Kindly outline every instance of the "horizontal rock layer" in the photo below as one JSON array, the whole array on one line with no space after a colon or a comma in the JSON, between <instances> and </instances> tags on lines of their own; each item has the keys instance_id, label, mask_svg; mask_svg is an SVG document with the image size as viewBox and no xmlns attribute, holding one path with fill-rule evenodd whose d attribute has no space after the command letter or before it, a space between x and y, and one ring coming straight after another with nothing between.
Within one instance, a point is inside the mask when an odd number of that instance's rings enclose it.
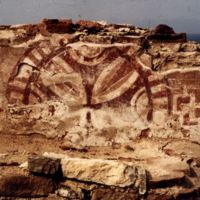
<instances>
[{"instance_id":1,"label":"horizontal rock layer","mask_svg":"<svg viewBox=\"0 0 200 200\"><path fill-rule=\"evenodd\" d=\"M63 154L63 155L59 154L45 153L44 155L48 157L53 159L57 158L61 158L61 162L62 172L63 176L69 178L74 179L102 184L110 186L117 186L124 187L132 185L134 185L136 181L137 177L137 171L136 167L128 165L124 163L110 160L100 159L92 159L73 158ZM41 166L39 163L37 167Z\"/></svg>"},{"instance_id":2,"label":"horizontal rock layer","mask_svg":"<svg viewBox=\"0 0 200 200\"><path fill-rule=\"evenodd\" d=\"M63 141L59 139L48 140L38 135L23 136L17 135L1 135L0 146L0 159L3 164L0 168L0 184L2 193L0 193L1 198L15 199L26 198L56 199L68 198L71 199L104 199L108 198L113 199L139 199L143 198L152 199L183 199L198 198L200 190L200 184L199 179L200 175L199 164L199 156L200 146L192 142L185 140L166 139L156 138L151 139L147 138L140 139L127 145L116 144L111 147L85 147L84 151L80 148L69 147L62 150L60 147ZM119 166L126 166L134 169L133 183L129 186L123 187L123 185L119 185L114 177L118 179L122 182L126 182L125 175L120 173L124 170L119 171ZM65 173L53 174L56 171L57 161L61 161ZM55 152L53 153L44 153L46 150ZM113 172L118 172L113 175Z\"/></svg>"}]
</instances>

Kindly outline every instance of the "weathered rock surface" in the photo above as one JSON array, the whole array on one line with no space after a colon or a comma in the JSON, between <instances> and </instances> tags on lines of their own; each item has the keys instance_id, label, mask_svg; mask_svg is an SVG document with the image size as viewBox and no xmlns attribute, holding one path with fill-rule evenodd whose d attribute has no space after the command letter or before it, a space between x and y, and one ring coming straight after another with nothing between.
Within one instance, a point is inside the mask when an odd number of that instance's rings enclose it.
<instances>
[{"instance_id":1,"label":"weathered rock surface","mask_svg":"<svg viewBox=\"0 0 200 200\"><path fill-rule=\"evenodd\" d=\"M110 189L97 189L92 192L92 196L91 200L109 200L107 199L112 200L125 200L125 199L129 200L134 199L138 199L139 197L137 193L134 192L136 191L131 190L125 191L127 192L122 192Z\"/></svg>"},{"instance_id":2,"label":"weathered rock surface","mask_svg":"<svg viewBox=\"0 0 200 200\"><path fill-rule=\"evenodd\" d=\"M93 182L106 185L124 187L129 186L134 184L136 180L136 172L134 167L126 165L126 164L120 162L98 159L91 159L71 158L66 158L61 160L63 175L64 176L68 178L74 178L78 180Z\"/></svg>"},{"instance_id":3,"label":"weathered rock surface","mask_svg":"<svg viewBox=\"0 0 200 200\"><path fill-rule=\"evenodd\" d=\"M75 158L81 160L83 159L88 161L98 158L107 161L114 161L118 163L124 163L129 166L138 166L136 171L136 179L135 184L128 187L119 187L107 186L103 184L99 184L94 182L86 182L82 180L77 180L76 177L69 180L68 178L59 179L60 183L56 182L59 185L54 194L48 196L47 198L58 199L65 198L60 196L67 194L71 199L82 199L88 197L92 198L98 190L98 195L107 197L106 195L117 198L115 194L119 193L120 198L127 197L128 199L129 191L131 196L135 195L140 200L140 196L147 196L149 199L154 198L159 198L170 197L167 199L187 199L186 197L190 196L198 197L200 187L199 176L200 178L199 157L200 145L188 141L174 140L170 139L166 140L144 138L132 143L127 146L116 145L112 147L88 147L87 152L81 151L75 151L70 149L59 151L59 147L55 148L56 140L54 140L54 144L51 143L51 140L42 141L38 140L34 144L33 150L27 149L27 145L30 146L30 141L34 137L30 136L15 136L15 141L11 140L8 147L4 140L4 136L1 136L0 147L1 152L6 149L14 150L19 145L17 152L11 154L2 153L1 156L20 163L24 163L29 156L24 155L24 149L29 155L29 151L34 151L40 154L46 150L48 146L52 146L50 149L60 153L44 153L44 157L59 158L57 159ZM11 172L14 174L18 173L22 174L26 173L26 178L28 175L26 169L15 166L0 166L0 172L3 177L8 177ZM145 168L146 174L143 173ZM145 195L142 193L146 190ZM6 148L2 147L6 144ZM75 167L73 172L76 172ZM141 172L137 169L142 169ZM140 165L143 168L139 168ZM88 171L87 174L91 174Z\"/></svg>"},{"instance_id":4,"label":"weathered rock surface","mask_svg":"<svg viewBox=\"0 0 200 200\"><path fill-rule=\"evenodd\" d=\"M183 160L175 156L166 156L165 151L160 153L160 150L156 148L153 151L150 146L143 150L136 149L134 153L129 153L129 158L126 159L126 155L123 155L123 160L117 161L118 157L116 158L110 157L114 160L97 159L91 158L90 159L74 158L64 155L58 154L46 153L43 155L61 159L61 163L64 177L66 177L83 181L88 181L102 184L107 185L124 187L130 185L135 185L135 187L139 188L139 194L145 194L147 189L147 179L148 181L148 187L152 188L156 188L160 185L169 185L184 184L186 183L185 178L186 176L191 174L191 167L186 163L187 159ZM143 148L141 142L138 146L141 148ZM152 143L148 145L156 145ZM136 152L141 150L141 153ZM153 153L154 157L151 157ZM134 155L138 155L137 157Z\"/></svg>"},{"instance_id":5,"label":"weathered rock surface","mask_svg":"<svg viewBox=\"0 0 200 200\"><path fill-rule=\"evenodd\" d=\"M7 197L5 196L12 197L30 197L28 198L34 197L32 198L40 197L44 197L50 195L48 194L54 191L54 185L52 180L47 178L31 176L13 175L9 176L9 175L5 177L0 177L0 196L2 196Z\"/></svg>"},{"instance_id":6,"label":"weathered rock surface","mask_svg":"<svg viewBox=\"0 0 200 200\"><path fill-rule=\"evenodd\" d=\"M61 171L60 159L50 158L49 158L42 156L32 156L28 158L28 169L29 171L34 173L47 175L54 176L58 175L62 172Z\"/></svg>"},{"instance_id":7,"label":"weathered rock surface","mask_svg":"<svg viewBox=\"0 0 200 200\"><path fill-rule=\"evenodd\" d=\"M45 152L44 155L52 159L59 158L61 159L62 174L65 177L73 179L107 185L108 186L117 186L121 187L132 186L139 188L139 193L144 195L147 190L147 183L146 170L141 167L136 167L133 163L121 162L115 160L95 159L91 158L89 159L77 158L73 158L66 155L57 154L49 153ZM91 189L86 188L90 191Z\"/></svg>"}]
</instances>

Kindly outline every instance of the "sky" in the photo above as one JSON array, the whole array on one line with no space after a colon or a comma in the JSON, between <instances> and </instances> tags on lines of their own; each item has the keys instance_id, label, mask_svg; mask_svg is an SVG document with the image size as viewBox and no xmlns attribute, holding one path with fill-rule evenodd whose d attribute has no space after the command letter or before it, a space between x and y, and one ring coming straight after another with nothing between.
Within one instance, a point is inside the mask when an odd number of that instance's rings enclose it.
<instances>
[{"instance_id":1,"label":"sky","mask_svg":"<svg viewBox=\"0 0 200 200\"><path fill-rule=\"evenodd\" d=\"M199 33L200 35L200 0L0 0L0 25L13 24L37 23L44 18L69 18L75 21L80 19L95 20L104 20L110 23L123 23L135 25L141 27L152 28L159 24L167 24L173 27L176 32Z\"/></svg>"}]
</instances>

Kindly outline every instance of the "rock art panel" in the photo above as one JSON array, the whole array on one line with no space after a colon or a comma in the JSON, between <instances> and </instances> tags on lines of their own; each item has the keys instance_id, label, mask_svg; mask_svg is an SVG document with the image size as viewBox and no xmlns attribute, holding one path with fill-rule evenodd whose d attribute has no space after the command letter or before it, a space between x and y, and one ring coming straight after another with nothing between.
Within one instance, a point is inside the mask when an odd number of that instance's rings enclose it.
<instances>
[{"instance_id":1,"label":"rock art panel","mask_svg":"<svg viewBox=\"0 0 200 200\"><path fill-rule=\"evenodd\" d=\"M134 46L130 45L87 45L83 43L76 43L58 48L46 48L36 47L28 49L14 67L7 84L6 95L9 107L8 112L10 123L14 128L21 121L23 128L28 127L37 126L37 121L41 121L48 118L54 119L58 118L62 120L66 125L70 125L68 129L78 126L88 129L94 128L104 128L103 120L98 126L97 118L102 118L100 121L107 117L111 119L110 123L112 127L112 118L112 113L109 115L107 107L112 110L121 108L121 103L127 106L130 104L129 90L135 83L139 81L138 65L135 61L134 50ZM100 108L105 107L105 109Z\"/></svg>"},{"instance_id":2,"label":"rock art panel","mask_svg":"<svg viewBox=\"0 0 200 200\"><path fill-rule=\"evenodd\" d=\"M143 130L153 129L155 130L166 128L178 131L184 136L188 136L190 127L198 126L200 114L199 84L200 73L199 69L194 68L181 70L177 69L170 70L160 73L153 72L136 54L135 47L130 44L125 44L103 45L78 42L58 47L42 47L39 45L28 49L12 69L6 88L6 96L8 104L8 117L9 125L11 130L19 130L25 133L40 133L51 137L67 135L73 139L77 133L83 132L86 134L95 130L101 134L107 129L110 131L114 129L114 138L118 137L118 132L129 129L134 132L136 138Z\"/></svg>"},{"instance_id":3,"label":"rock art panel","mask_svg":"<svg viewBox=\"0 0 200 200\"><path fill-rule=\"evenodd\" d=\"M60 24L71 29L61 33L54 30L52 26L59 28L59 21L48 23L38 26L41 33L36 32L27 45L20 43L12 47L1 47L1 73L2 79L0 87L2 107L0 117L4 120L3 127L6 132L17 134L41 134L50 138L61 137L75 144L88 145L108 145L114 143L125 143L139 137L168 137L185 138L198 141L198 135L200 111L199 98L199 83L200 69L193 64L186 67L188 61L187 56L192 53L185 52L183 43L186 40L167 40L164 47L157 42L148 37L154 34L163 35L162 28L154 32L143 31L144 35L140 35L142 31L133 27L120 27L102 25L93 32L93 25L79 24L73 25L71 21ZM199 54L196 49L193 63L197 63ZM79 26L81 33L72 32ZM176 35L168 30L167 36ZM44 30L48 31L48 34L43 34ZM7 56L12 59L8 61ZM184 62L180 59L184 57ZM172 62L172 66L167 66ZM155 67L156 63L160 65Z\"/></svg>"}]
</instances>

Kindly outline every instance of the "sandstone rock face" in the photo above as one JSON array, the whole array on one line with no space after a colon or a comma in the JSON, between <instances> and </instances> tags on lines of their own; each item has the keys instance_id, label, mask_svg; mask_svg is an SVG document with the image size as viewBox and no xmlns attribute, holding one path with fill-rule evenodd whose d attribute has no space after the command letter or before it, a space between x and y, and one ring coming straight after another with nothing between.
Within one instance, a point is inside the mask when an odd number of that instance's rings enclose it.
<instances>
[{"instance_id":1,"label":"sandstone rock face","mask_svg":"<svg viewBox=\"0 0 200 200\"><path fill-rule=\"evenodd\" d=\"M199 85L200 75L200 45L193 42L186 42L185 38L162 25L153 32L126 25L112 25L93 22L81 21L76 24L69 20L45 20L38 25L29 25L1 27L0 34L0 117L1 121L0 126L1 132L16 134L40 134L50 138L61 137L75 145L90 146L105 146L114 143L127 143L139 137L148 137L183 138L198 142L200 137L199 133L200 111Z\"/></svg>"}]
</instances>

